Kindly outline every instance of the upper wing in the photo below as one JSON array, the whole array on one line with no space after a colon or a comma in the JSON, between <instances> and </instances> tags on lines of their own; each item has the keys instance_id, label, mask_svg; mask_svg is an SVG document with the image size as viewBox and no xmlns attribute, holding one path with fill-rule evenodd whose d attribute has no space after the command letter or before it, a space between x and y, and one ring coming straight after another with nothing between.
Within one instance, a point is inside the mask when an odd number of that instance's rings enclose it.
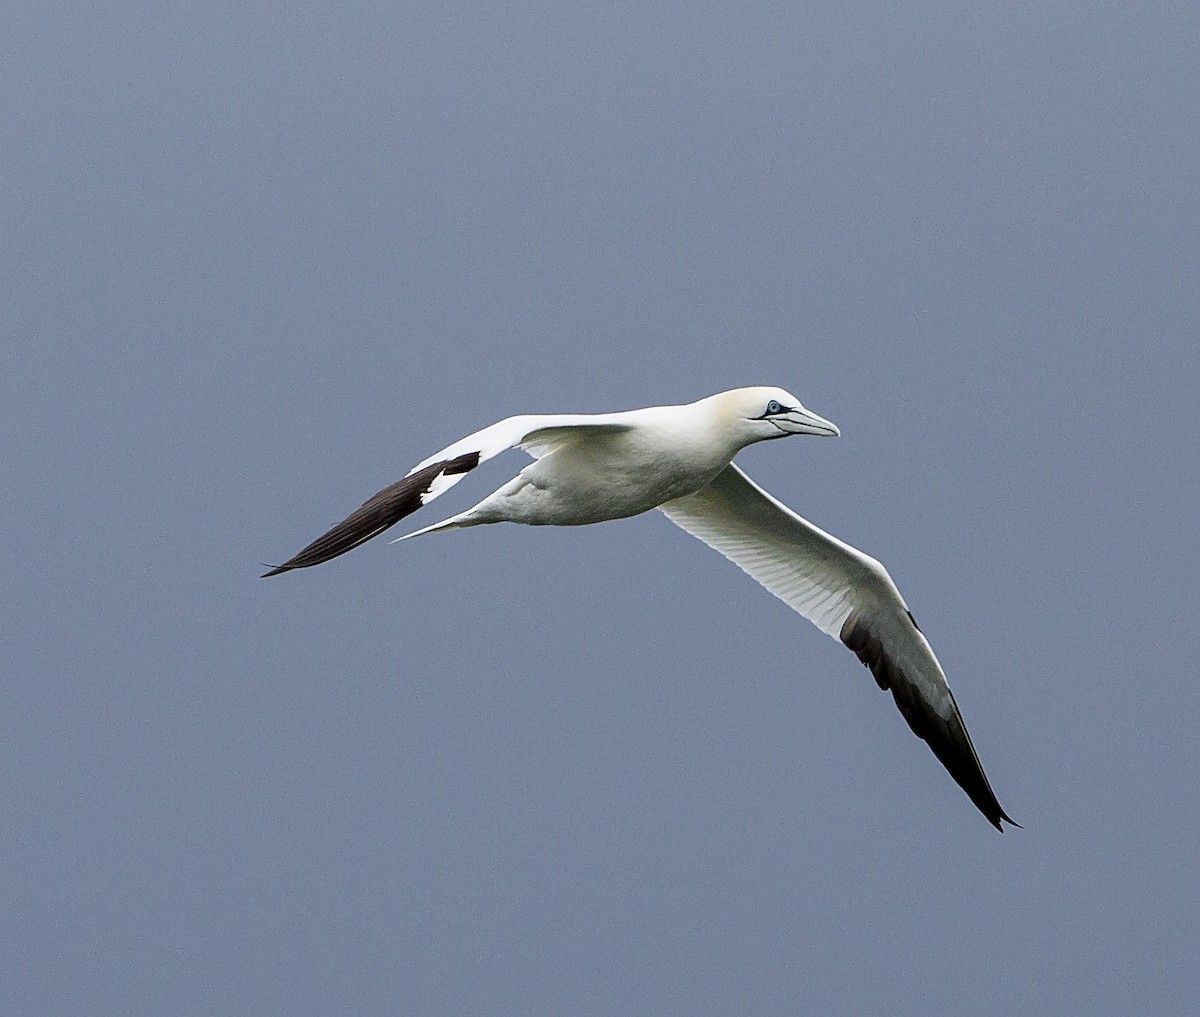
<instances>
[{"instance_id":1,"label":"upper wing","mask_svg":"<svg viewBox=\"0 0 1200 1017\"><path fill-rule=\"evenodd\" d=\"M606 419L606 415L524 415L508 418L463 438L418 464L401 480L378 492L348 516L287 561L263 574L263 578L325 562L346 552L376 536L452 487L479 464L510 448L522 448L538 459L546 455L571 433L583 428L621 430L629 426L617 420Z\"/></svg>"},{"instance_id":2,"label":"upper wing","mask_svg":"<svg viewBox=\"0 0 1200 1017\"><path fill-rule=\"evenodd\" d=\"M1015 825L1000 806L985 775L938 660L885 569L878 561L817 528L758 487L732 463L701 491L666 503L661 508L671 521L720 552L766 588L829 635L842 640L872 672L881 689L890 689L897 705L914 733L927 742L943 765L990 822L1002 831L1001 820Z\"/></svg>"}]
</instances>

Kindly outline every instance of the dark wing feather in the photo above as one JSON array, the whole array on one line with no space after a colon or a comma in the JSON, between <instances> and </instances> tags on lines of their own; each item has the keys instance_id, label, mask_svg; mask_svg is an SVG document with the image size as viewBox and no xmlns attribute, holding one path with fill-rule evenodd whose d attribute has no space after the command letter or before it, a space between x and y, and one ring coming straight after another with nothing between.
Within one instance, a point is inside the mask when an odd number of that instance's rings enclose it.
<instances>
[{"instance_id":1,"label":"dark wing feather","mask_svg":"<svg viewBox=\"0 0 1200 1017\"><path fill-rule=\"evenodd\" d=\"M426 466L375 494L350 515L284 563L263 574L263 579L292 570L320 564L345 553L381 533L422 506L424 497L429 493L435 480L440 477L462 475L475 468L481 458L479 452L469 452L453 459Z\"/></svg>"},{"instance_id":2,"label":"dark wing feather","mask_svg":"<svg viewBox=\"0 0 1200 1017\"><path fill-rule=\"evenodd\" d=\"M1019 827L1002 809L988 781L951 691L946 689L951 709L947 718L922 699L918 685L911 681L900 666L887 654L881 641L872 631L864 613L854 609L841 628L840 639L870 670L880 688L891 691L896 705L913 732L928 744L936 757L982 813L997 829L1003 831L1001 820Z\"/></svg>"}]
</instances>

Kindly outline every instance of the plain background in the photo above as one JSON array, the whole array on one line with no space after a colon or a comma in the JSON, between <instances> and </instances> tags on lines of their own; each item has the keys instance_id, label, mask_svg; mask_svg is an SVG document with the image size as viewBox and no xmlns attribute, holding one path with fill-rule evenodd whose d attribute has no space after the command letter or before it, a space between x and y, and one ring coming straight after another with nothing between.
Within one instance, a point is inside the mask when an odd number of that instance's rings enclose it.
<instances>
[{"instance_id":1,"label":"plain background","mask_svg":"<svg viewBox=\"0 0 1200 1017\"><path fill-rule=\"evenodd\" d=\"M1199 9L1196 4L742 3L13 3L0 14L3 329L3 678L0 706L0 1010L8 1014L1107 1014L1192 1012L1198 1001L1197 395L1200 258ZM781 384L842 427L842 439L769 443L741 456L747 472L799 511L886 562L940 656L1001 803L1026 829L994 833L852 656L656 514L576 531L491 527L390 547L381 539L324 568L260 582L258 563L283 559L422 458L465 433L517 411L614 411L758 383ZM480 470L413 525L467 506L521 466L517 452Z\"/></svg>"}]
</instances>

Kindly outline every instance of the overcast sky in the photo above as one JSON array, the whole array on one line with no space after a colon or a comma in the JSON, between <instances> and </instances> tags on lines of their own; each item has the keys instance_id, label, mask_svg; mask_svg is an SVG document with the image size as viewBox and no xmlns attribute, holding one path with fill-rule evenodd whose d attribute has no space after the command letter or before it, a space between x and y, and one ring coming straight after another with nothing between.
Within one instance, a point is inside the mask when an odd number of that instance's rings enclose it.
<instances>
[{"instance_id":1,"label":"overcast sky","mask_svg":"<svg viewBox=\"0 0 1200 1017\"><path fill-rule=\"evenodd\" d=\"M1185 1013L1197 1005L1200 891L1197 344L1200 321L1200 15L1195 4L352 3L13 3L0 12L0 275L3 559L0 708L0 1011L9 1014L1065 1014ZM842 428L841 440L771 442L742 454L744 469L800 513L885 561L939 655L1000 802L1026 829L996 834L849 653L658 514L582 529L477 528L392 547L380 539L322 568L261 582L259 563L286 558L364 499L455 438L513 412L600 411L683 401L744 384L781 384ZM521 467L515 452L474 473L414 526L468 506Z\"/></svg>"}]
</instances>

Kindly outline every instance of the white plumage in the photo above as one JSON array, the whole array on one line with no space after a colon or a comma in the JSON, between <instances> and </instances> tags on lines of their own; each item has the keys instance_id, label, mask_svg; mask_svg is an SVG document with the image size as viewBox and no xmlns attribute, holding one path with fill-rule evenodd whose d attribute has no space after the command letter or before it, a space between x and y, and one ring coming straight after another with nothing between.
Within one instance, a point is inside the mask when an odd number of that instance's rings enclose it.
<instances>
[{"instance_id":1,"label":"white plumage","mask_svg":"<svg viewBox=\"0 0 1200 1017\"><path fill-rule=\"evenodd\" d=\"M997 830L1011 820L1001 808L985 776L939 662L882 564L809 523L752 482L731 460L743 448L755 442L803 434L837 436L840 431L781 388L757 387L732 390L689 404L594 415L527 415L508 418L464 438L419 463L405 478L382 491L287 562L270 570L268 576L325 562L362 543L445 492L481 462L517 446L536 460L474 507L397 539L464 527L508 521L533 525L580 525L627 517L658 507L672 522L711 546L828 635L841 640L870 668L881 688L890 690L904 717Z\"/></svg>"}]
</instances>

